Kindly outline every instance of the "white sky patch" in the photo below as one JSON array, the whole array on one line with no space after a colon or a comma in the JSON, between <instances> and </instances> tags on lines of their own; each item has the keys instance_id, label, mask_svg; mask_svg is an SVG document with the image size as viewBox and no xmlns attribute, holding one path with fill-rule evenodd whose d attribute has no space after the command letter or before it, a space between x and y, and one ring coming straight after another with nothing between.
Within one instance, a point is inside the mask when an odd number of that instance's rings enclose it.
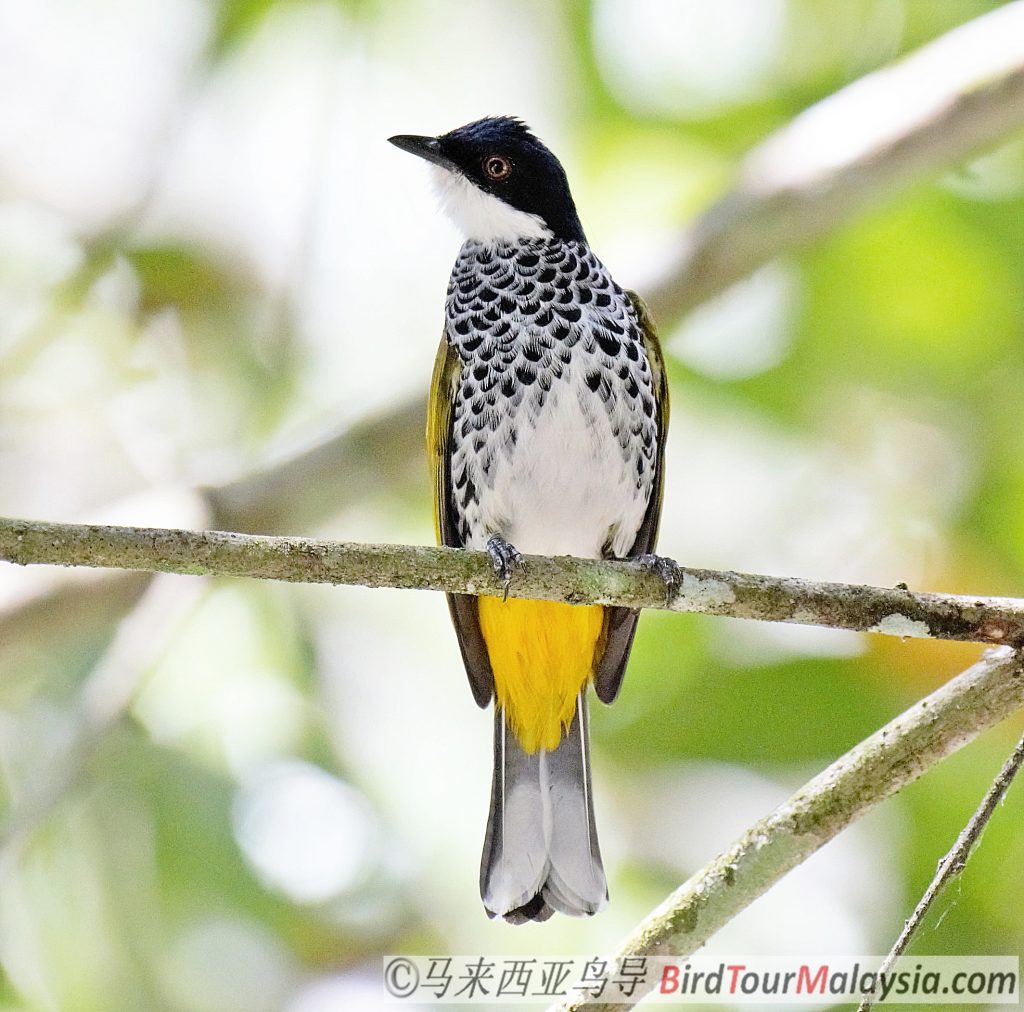
<instances>
[{"instance_id":1,"label":"white sky patch","mask_svg":"<svg viewBox=\"0 0 1024 1012\"><path fill-rule=\"evenodd\" d=\"M860 656L867 650L866 638L861 633L810 625L725 619L719 619L723 626L716 632L715 646L717 655L732 666L756 667L802 657L824 657L842 659Z\"/></svg>"},{"instance_id":2,"label":"white sky patch","mask_svg":"<svg viewBox=\"0 0 1024 1012\"><path fill-rule=\"evenodd\" d=\"M148 237L196 240L248 266L273 293L285 286L300 267L317 195L316 184L325 171L325 125L333 110L339 74L338 65L347 26L340 11L323 5L300 5L290 10L272 10L258 30L216 65L187 109L143 226Z\"/></svg>"},{"instance_id":3,"label":"white sky patch","mask_svg":"<svg viewBox=\"0 0 1024 1012\"><path fill-rule=\"evenodd\" d=\"M258 922L230 916L212 916L189 925L166 945L162 969L162 980L172 1006L199 1012L221 1012L228 1009L244 1009L248 1012L274 1012L282 1007L300 978L300 971L284 944L263 925Z\"/></svg>"},{"instance_id":4,"label":"white sky patch","mask_svg":"<svg viewBox=\"0 0 1024 1012\"><path fill-rule=\"evenodd\" d=\"M0 357L12 352L18 343L36 327L49 308L53 288L79 267L84 257L83 249L72 236L66 221L58 215L26 201L0 202Z\"/></svg>"},{"instance_id":5,"label":"white sky patch","mask_svg":"<svg viewBox=\"0 0 1024 1012\"><path fill-rule=\"evenodd\" d=\"M467 239L474 239L484 242L551 238L552 233L541 217L519 210L497 197L482 190L464 175L435 165L431 166L432 180L443 209Z\"/></svg>"},{"instance_id":6,"label":"white sky patch","mask_svg":"<svg viewBox=\"0 0 1024 1012\"><path fill-rule=\"evenodd\" d=\"M163 153L161 145L172 130L176 109L189 70L200 53L209 19L209 6L196 0L92 0L87 5L74 0L34 0L30 3L0 3L0 174L7 190L31 197L66 214L76 227L91 229L104 226L112 215L123 212L141 196Z\"/></svg>"},{"instance_id":7,"label":"white sky patch","mask_svg":"<svg viewBox=\"0 0 1024 1012\"><path fill-rule=\"evenodd\" d=\"M274 308L287 304L308 368L297 403L271 452L287 453L306 440L311 426L341 426L423 388L435 352L447 276L455 251L425 181L415 203L405 201L420 175L413 160L385 143L389 132L420 129L429 116L411 93L409 82L356 46L357 34L338 5L279 5L216 66L187 108L142 229L150 241L198 243L232 266L254 274ZM380 361L382 341L388 350L388 383L367 382ZM418 267L396 273L396 254ZM424 326L429 305L436 309L436 327ZM392 124L399 107L408 119ZM393 297L400 276L402 299Z\"/></svg>"},{"instance_id":8,"label":"white sky patch","mask_svg":"<svg viewBox=\"0 0 1024 1012\"><path fill-rule=\"evenodd\" d=\"M647 113L710 115L721 108L754 98L764 90L780 59L788 5L782 0L664 0L600 0L595 9L595 37L598 62L613 91L632 108Z\"/></svg>"},{"instance_id":9,"label":"white sky patch","mask_svg":"<svg viewBox=\"0 0 1024 1012\"><path fill-rule=\"evenodd\" d=\"M897 910L899 871L889 858L898 826L890 813L853 826L786 876L727 925L710 941L707 954L755 951L761 954L852 952L870 951L875 930L882 930ZM786 800L804 777L803 770L774 778L752 769L719 762L681 763L635 774L621 770L616 799L629 834L629 854L677 871L683 879L727 846L755 821Z\"/></svg>"},{"instance_id":10,"label":"white sky patch","mask_svg":"<svg viewBox=\"0 0 1024 1012\"><path fill-rule=\"evenodd\" d=\"M168 650L164 652L133 706L134 712L158 743L190 748L207 761L240 777L293 750L301 736L306 715L303 699L275 656L274 642L279 630L268 627L250 589L236 585L211 591L179 630Z\"/></svg>"},{"instance_id":11,"label":"white sky patch","mask_svg":"<svg viewBox=\"0 0 1024 1012\"><path fill-rule=\"evenodd\" d=\"M380 971L380 959L371 961L369 966L349 972L319 977L302 987L286 1006L285 1012L337 1012L344 1009L373 1009L381 1007L384 1000Z\"/></svg>"},{"instance_id":12,"label":"white sky patch","mask_svg":"<svg viewBox=\"0 0 1024 1012\"><path fill-rule=\"evenodd\" d=\"M674 400L666 453L666 502L676 504L663 515L659 551L688 566L779 574L798 574L806 578L886 586L921 583L942 556L934 534L971 491L974 477L956 466L957 458L972 451L969 442L959 454L958 433L927 417L928 405L867 399L874 409L876 431L867 431L854 389L823 407L830 412L834 438L813 438L789 432L762 412L734 404L725 406L692 390ZM878 457L877 446L885 446L884 457Z\"/></svg>"},{"instance_id":13,"label":"white sky patch","mask_svg":"<svg viewBox=\"0 0 1024 1012\"><path fill-rule=\"evenodd\" d=\"M379 829L369 804L354 788L319 768L299 760L274 762L249 781L236 798L233 815L236 836L247 860L265 883L300 903L321 903L360 884L375 865L381 846Z\"/></svg>"},{"instance_id":14,"label":"white sky patch","mask_svg":"<svg viewBox=\"0 0 1024 1012\"><path fill-rule=\"evenodd\" d=\"M778 365L789 351L798 285L793 269L776 261L760 269L704 304L687 316L668 342L667 349L693 368L716 379L737 380L752 376Z\"/></svg>"},{"instance_id":15,"label":"white sky patch","mask_svg":"<svg viewBox=\"0 0 1024 1012\"><path fill-rule=\"evenodd\" d=\"M902 637L927 638L931 636L931 632L926 622L914 620L900 613L892 613L885 616L875 625L870 628L869 632L880 633Z\"/></svg>"}]
</instances>

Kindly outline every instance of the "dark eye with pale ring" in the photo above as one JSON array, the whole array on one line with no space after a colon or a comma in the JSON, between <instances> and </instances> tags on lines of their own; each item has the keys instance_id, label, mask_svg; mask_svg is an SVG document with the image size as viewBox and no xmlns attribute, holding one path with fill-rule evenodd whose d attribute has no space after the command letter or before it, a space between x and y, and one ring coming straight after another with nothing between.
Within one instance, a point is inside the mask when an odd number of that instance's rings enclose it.
<instances>
[{"instance_id":1,"label":"dark eye with pale ring","mask_svg":"<svg viewBox=\"0 0 1024 1012\"><path fill-rule=\"evenodd\" d=\"M490 179L494 181L502 181L508 178L512 171L512 164L506 157L499 155L493 154L487 156L483 161L482 165L485 175Z\"/></svg>"}]
</instances>

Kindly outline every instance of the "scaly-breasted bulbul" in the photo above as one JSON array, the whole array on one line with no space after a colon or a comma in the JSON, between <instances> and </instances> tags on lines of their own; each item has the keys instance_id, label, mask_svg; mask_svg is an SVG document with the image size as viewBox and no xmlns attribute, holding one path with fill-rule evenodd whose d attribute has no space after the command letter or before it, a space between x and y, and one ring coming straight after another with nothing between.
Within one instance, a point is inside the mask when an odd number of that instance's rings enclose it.
<instances>
[{"instance_id":1,"label":"scaly-breasted bulbul","mask_svg":"<svg viewBox=\"0 0 1024 1012\"><path fill-rule=\"evenodd\" d=\"M442 544L487 551L506 586L523 553L601 558L643 557L665 575L669 562L653 556L661 508L668 399L663 361L651 321L638 297L620 288L587 244L562 165L520 120L504 117L482 119L437 137L397 135L390 142L431 162L443 204L465 235L447 291L444 328L432 381L427 437L434 475L437 531ZM639 614L631 609L451 594L448 601L473 695L482 708L495 698L494 776L480 876L481 895L488 914L516 923L546 919L554 911L589 916L607 904L607 887L594 823L586 694L591 681L599 699L610 704L620 689Z\"/></svg>"}]
</instances>

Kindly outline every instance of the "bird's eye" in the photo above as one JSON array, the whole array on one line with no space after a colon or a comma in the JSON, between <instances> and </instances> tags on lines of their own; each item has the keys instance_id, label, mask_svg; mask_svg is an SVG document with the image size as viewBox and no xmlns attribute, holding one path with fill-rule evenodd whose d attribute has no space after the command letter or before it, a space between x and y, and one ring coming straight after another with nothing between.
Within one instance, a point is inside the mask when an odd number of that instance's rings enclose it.
<instances>
[{"instance_id":1,"label":"bird's eye","mask_svg":"<svg viewBox=\"0 0 1024 1012\"><path fill-rule=\"evenodd\" d=\"M506 158L500 155L493 154L486 157L483 161L482 165L485 175L490 179L494 181L502 181L508 178L512 170L512 163Z\"/></svg>"}]
</instances>

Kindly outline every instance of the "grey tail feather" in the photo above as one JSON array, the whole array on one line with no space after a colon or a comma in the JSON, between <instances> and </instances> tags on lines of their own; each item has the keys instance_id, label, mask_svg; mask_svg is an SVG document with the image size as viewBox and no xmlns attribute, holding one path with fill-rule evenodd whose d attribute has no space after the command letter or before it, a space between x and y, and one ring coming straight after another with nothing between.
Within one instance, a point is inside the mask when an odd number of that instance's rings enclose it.
<instances>
[{"instance_id":1,"label":"grey tail feather","mask_svg":"<svg viewBox=\"0 0 1024 1012\"><path fill-rule=\"evenodd\" d=\"M546 920L556 911L581 917L594 914L606 905L608 895L595 826L590 773L586 687L578 695L575 717L556 749L527 754L506 725L502 708L495 706L494 769L490 811L482 857L480 879L481 896L488 915L514 923Z\"/></svg>"}]
</instances>

